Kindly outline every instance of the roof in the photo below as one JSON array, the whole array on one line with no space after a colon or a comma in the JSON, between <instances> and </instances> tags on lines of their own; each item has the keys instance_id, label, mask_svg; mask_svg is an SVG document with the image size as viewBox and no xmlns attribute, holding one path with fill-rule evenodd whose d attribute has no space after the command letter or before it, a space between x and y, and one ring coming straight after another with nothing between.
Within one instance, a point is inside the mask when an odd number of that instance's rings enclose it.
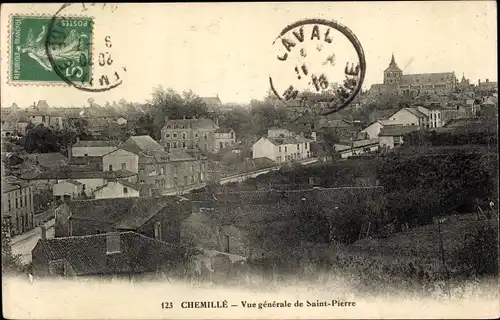
<instances>
[{"instance_id":1,"label":"roof","mask_svg":"<svg viewBox=\"0 0 500 320\"><path fill-rule=\"evenodd\" d=\"M210 119L169 119L166 123L162 130L171 130L184 128L193 129L216 129L219 127Z\"/></svg>"},{"instance_id":2,"label":"roof","mask_svg":"<svg viewBox=\"0 0 500 320\"><path fill-rule=\"evenodd\" d=\"M395 61L394 54L392 54L391 62L390 63L388 67L388 68L383 72L394 71L402 72L402 71L398 66Z\"/></svg>"},{"instance_id":3,"label":"roof","mask_svg":"<svg viewBox=\"0 0 500 320\"><path fill-rule=\"evenodd\" d=\"M81 236L64 237L60 237L48 239L40 239L33 250L34 259L41 250L46 255L45 259L51 261L61 259L66 260L71 266L78 276L87 275L109 274L132 273L141 273L155 271L163 264L175 259L176 255L180 253L175 245L170 244L133 232L127 231L118 233L120 241L120 253L107 254L107 234L101 234Z\"/></svg>"},{"instance_id":4,"label":"roof","mask_svg":"<svg viewBox=\"0 0 500 320\"><path fill-rule=\"evenodd\" d=\"M144 197L122 198L103 199L81 200L72 201L68 204L71 212L71 219L84 219L104 222L113 224L115 228L121 229L134 230L139 228L153 217L164 208L169 209L169 216L175 218L191 212L191 203L183 201L177 196L162 196L160 197Z\"/></svg>"},{"instance_id":5,"label":"roof","mask_svg":"<svg viewBox=\"0 0 500 320\"><path fill-rule=\"evenodd\" d=\"M413 132L419 130L419 126L406 126L400 125L402 126L389 126L383 127L379 134L379 136L401 136L407 133Z\"/></svg>"},{"instance_id":6,"label":"roof","mask_svg":"<svg viewBox=\"0 0 500 320\"><path fill-rule=\"evenodd\" d=\"M83 184L77 181L69 179L69 180L60 181L59 183L61 183L65 182L70 183L76 186L78 186L83 185Z\"/></svg>"},{"instance_id":7,"label":"roof","mask_svg":"<svg viewBox=\"0 0 500 320\"><path fill-rule=\"evenodd\" d=\"M200 99L208 106L216 105L220 105L222 103L218 96L214 97L201 97Z\"/></svg>"},{"instance_id":8,"label":"roof","mask_svg":"<svg viewBox=\"0 0 500 320\"><path fill-rule=\"evenodd\" d=\"M231 128L217 128L219 129L215 130L215 133L230 133L231 131L235 131Z\"/></svg>"},{"instance_id":9,"label":"roof","mask_svg":"<svg viewBox=\"0 0 500 320\"><path fill-rule=\"evenodd\" d=\"M399 85L415 85L419 86L422 85L435 84L433 85L440 84L444 84L450 82L454 77L454 72L447 72L443 73L434 73L414 74L410 74L402 75Z\"/></svg>"},{"instance_id":10,"label":"roof","mask_svg":"<svg viewBox=\"0 0 500 320\"><path fill-rule=\"evenodd\" d=\"M102 156L87 156L79 157L73 156L69 162L70 165L77 165L92 166L97 168L101 168L102 166Z\"/></svg>"},{"instance_id":11,"label":"roof","mask_svg":"<svg viewBox=\"0 0 500 320\"><path fill-rule=\"evenodd\" d=\"M157 142L151 137L148 135L143 135L141 136L132 136L120 145L120 148L136 154L138 154L143 151L153 151L164 150L164 147Z\"/></svg>"},{"instance_id":12,"label":"roof","mask_svg":"<svg viewBox=\"0 0 500 320\"><path fill-rule=\"evenodd\" d=\"M163 162L167 162L171 159L170 158L169 154L164 150L156 150L152 151L143 151L139 152L139 164L150 163Z\"/></svg>"},{"instance_id":13,"label":"roof","mask_svg":"<svg viewBox=\"0 0 500 320\"><path fill-rule=\"evenodd\" d=\"M72 147L118 147L119 143L120 142L115 141L101 140L95 140L83 141L81 140L72 145Z\"/></svg>"},{"instance_id":14,"label":"roof","mask_svg":"<svg viewBox=\"0 0 500 320\"><path fill-rule=\"evenodd\" d=\"M127 180L122 179L115 181L111 181L111 182L118 183L124 186L129 187L135 190L140 191L141 187L140 185L130 182ZM107 187L110 182L109 182L95 189L94 192L96 192Z\"/></svg>"},{"instance_id":15,"label":"roof","mask_svg":"<svg viewBox=\"0 0 500 320\"><path fill-rule=\"evenodd\" d=\"M40 166L49 168L52 167L59 167L59 166L68 164L68 158L60 153L58 152L55 152L51 153L37 153L27 154L26 157L33 162L38 161L38 162Z\"/></svg>"},{"instance_id":16,"label":"roof","mask_svg":"<svg viewBox=\"0 0 500 320\"><path fill-rule=\"evenodd\" d=\"M314 141L301 136L293 136L291 137L267 137L268 140L275 145L280 145L297 144L305 142L310 142Z\"/></svg>"},{"instance_id":17,"label":"roof","mask_svg":"<svg viewBox=\"0 0 500 320\"><path fill-rule=\"evenodd\" d=\"M426 115L415 107L406 107L408 108L403 108L408 111L414 115L420 118L428 116Z\"/></svg>"},{"instance_id":18,"label":"roof","mask_svg":"<svg viewBox=\"0 0 500 320\"><path fill-rule=\"evenodd\" d=\"M112 171L108 171L90 170L87 168L82 168L66 166L66 167L56 170L35 171L27 173L21 175L21 179L28 180L45 180L56 179L60 180L75 179L116 179L132 177L138 174L126 170Z\"/></svg>"},{"instance_id":19,"label":"roof","mask_svg":"<svg viewBox=\"0 0 500 320\"><path fill-rule=\"evenodd\" d=\"M320 127L345 128L349 128L350 126L351 125L344 120L337 120L333 119L335 120L329 120L320 125L322 126Z\"/></svg>"},{"instance_id":20,"label":"roof","mask_svg":"<svg viewBox=\"0 0 500 320\"><path fill-rule=\"evenodd\" d=\"M184 150L180 149L172 149L170 150L169 151L169 156L171 161L183 161L196 160Z\"/></svg>"}]
</instances>

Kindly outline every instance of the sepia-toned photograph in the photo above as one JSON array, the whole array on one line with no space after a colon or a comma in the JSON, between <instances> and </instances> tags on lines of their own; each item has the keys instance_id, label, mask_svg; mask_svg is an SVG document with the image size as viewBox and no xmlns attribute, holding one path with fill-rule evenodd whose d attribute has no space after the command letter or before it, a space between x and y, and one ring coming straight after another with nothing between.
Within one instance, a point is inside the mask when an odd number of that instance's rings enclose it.
<instances>
[{"instance_id":1,"label":"sepia-toned photograph","mask_svg":"<svg viewBox=\"0 0 500 320\"><path fill-rule=\"evenodd\" d=\"M5 319L460 319L496 318L500 317L497 8L494 1L370 1L365 2L185 3L12 3L0 5L0 43L2 312Z\"/></svg>"}]
</instances>

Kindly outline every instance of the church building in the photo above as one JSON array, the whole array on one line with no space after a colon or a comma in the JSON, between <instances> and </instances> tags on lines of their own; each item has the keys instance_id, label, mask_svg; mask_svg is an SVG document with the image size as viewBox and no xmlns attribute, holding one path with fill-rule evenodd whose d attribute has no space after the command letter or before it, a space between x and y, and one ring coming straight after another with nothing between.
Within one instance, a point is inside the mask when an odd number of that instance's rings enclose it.
<instances>
[{"instance_id":1,"label":"church building","mask_svg":"<svg viewBox=\"0 0 500 320\"><path fill-rule=\"evenodd\" d=\"M392 93L403 96L409 96L416 97L425 94L446 94L454 90L458 84L458 80L453 72L437 73L409 74L403 74L403 71L398 67L393 53L391 61L388 67L384 72L383 84L373 84L370 90L373 93L381 94L382 93Z\"/></svg>"}]
</instances>

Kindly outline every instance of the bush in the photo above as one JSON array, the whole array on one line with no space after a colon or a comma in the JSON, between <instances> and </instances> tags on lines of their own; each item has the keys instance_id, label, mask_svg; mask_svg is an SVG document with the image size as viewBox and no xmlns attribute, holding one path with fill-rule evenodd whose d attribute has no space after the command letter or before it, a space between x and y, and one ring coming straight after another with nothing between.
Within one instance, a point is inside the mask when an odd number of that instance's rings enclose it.
<instances>
[{"instance_id":1,"label":"bush","mask_svg":"<svg viewBox=\"0 0 500 320\"><path fill-rule=\"evenodd\" d=\"M498 261L499 247L498 228L488 225L472 233L466 234L463 247L458 250L456 254L456 266L459 272L464 274L467 276L476 276L480 277L485 276L497 276L499 271Z\"/></svg>"}]
</instances>

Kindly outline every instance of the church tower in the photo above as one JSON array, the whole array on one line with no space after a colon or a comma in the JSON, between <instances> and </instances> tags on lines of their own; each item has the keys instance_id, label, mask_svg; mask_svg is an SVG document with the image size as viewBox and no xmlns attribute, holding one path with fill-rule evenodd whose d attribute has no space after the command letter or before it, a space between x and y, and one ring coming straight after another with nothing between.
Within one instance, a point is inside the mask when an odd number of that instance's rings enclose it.
<instances>
[{"instance_id":1,"label":"church tower","mask_svg":"<svg viewBox=\"0 0 500 320\"><path fill-rule=\"evenodd\" d=\"M384 72L384 84L399 84L401 80L402 75L402 71L398 66L395 61L394 54L392 54L392 58L390 64L386 70Z\"/></svg>"}]
</instances>

